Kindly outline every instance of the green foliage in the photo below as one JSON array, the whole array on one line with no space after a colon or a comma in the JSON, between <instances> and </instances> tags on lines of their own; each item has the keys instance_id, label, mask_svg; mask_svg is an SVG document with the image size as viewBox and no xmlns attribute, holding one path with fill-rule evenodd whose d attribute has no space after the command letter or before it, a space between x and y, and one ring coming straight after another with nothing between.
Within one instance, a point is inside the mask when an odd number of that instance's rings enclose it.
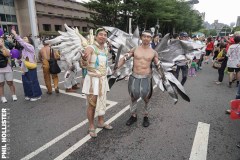
<instances>
[{"instance_id":1,"label":"green foliage","mask_svg":"<svg viewBox=\"0 0 240 160\"><path fill-rule=\"evenodd\" d=\"M233 29L233 33L237 31L240 31L240 26L235 27Z\"/></svg>"},{"instance_id":2,"label":"green foliage","mask_svg":"<svg viewBox=\"0 0 240 160\"><path fill-rule=\"evenodd\" d=\"M159 20L160 32L164 33L176 31L176 32L185 31L190 33L199 30L202 26L202 20L200 15L194 10L183 0L90 0L90 2L84 4L84 6L93 11L91 15L91 19L89 19L93 24L103 26L114 26L123 30L128 31L128 25L130 16L132 19L132 25L134 29L138 25L141 30L150 28L156 26L158 20Z\"/></svg>"}]
</instances>

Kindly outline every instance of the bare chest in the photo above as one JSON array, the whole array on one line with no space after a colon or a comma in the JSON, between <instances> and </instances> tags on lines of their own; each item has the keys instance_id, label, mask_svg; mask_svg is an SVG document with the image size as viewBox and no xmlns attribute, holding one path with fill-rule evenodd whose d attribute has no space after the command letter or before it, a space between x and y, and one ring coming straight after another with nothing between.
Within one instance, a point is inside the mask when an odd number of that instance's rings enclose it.
<instances>
[{"instance_id":1,"label":"bare chest","mask_svg":"<svg viewBox=\"0 0 240 160\"><path fill-rule=\"evenodd\" d=\"M151 62L154 57L154 53L150 50L145 50L147 51L141 50L137 50L139 51L135 51L134 56L134 60L141 60Z\"/></svg>"}]
</instances>

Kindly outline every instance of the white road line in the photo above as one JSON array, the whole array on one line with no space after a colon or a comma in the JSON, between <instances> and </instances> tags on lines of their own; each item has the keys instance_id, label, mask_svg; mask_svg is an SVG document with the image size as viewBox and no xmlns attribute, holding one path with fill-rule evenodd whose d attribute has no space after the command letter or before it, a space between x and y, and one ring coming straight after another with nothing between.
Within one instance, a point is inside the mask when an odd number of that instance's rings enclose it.
<instances>
[{"instance_id":1,"label":"white road line","mask_svg":"<svg viewBox=\"0 0 240 160\"><path fill-rule=\"evenodd\" d=\"M189 160L206 160L207 158L207 154L208 142L209 134L210 124L202 123L203 122L198 122L198 126L196 132L193 144L192 149Z\"/></svg>"},{"instance_id":2,"label":"white road line","mask_svg":"<svg viewBox=\"0 0 240 160\"><path fill-rule=\"evenodd\" d=\"M73 152L84 144L90 139L92 138L88 135L86 136L82 139L80 140L71 147L64 152L60 155L53 160L62 160L72 153ZM130 107L130 105L128 105L119 112L116 114L111 118L107 121L105 122L108 124L112 123L115 120L128 110ZM97 128L96 131L96 133L100 132L102 129ZM154 85L153 88L154 89L158 86L156 85ZM136 101L138 102L142 99L140 98Z\"/></svg>"},{"instance_id":3,"label":"white road line","mask_svg":"<svg viewBox=\"0 0 240 160\"><path fill-rule=\"evenodd\" d=\"M88 140L92 138L88 135L86 136L82 139L76 143L71 147L64 152L60 155L53 160L62 160L72 153L73 152L78 148L88 141ZM112 123L115 120L119 117L129 109L130 105L128 105L119 112L116 114L111 118L107 121L105 122L108 124ZM102 129L97 128L96 133L97 131L97 133L101 131Z\"/></svg>"},{"instance_id":4,"label":"white road line","mask_svg":"<svg viewBox=\"0 0 240 160\"><path fill-rule=\"evenodd\" d=\"M58 83L60 84L65 82L66 81L62 81L60 82ZM78 79L82 77L83 76L78 76L80 77L75 77ZM53 84L52 83L52 85L53 85Z\"/></svg>"},{"instance_id":5,"label":"white road line","mask_svg":"<svg viewBox=\"0 0 240 160\"><path fill-rule=\"evenodd\" d=\"M47 143L41 147L22 158L20 159L23 160L28 160L32 158L40 153L54 144L70 134L71 133L81 127L87 123L88 123L88 120L86 118L85 120L65 132ZM91 137L88 135L82 139L67 150L55 159L63 159L70 154L79 147L88 141ZM110 124L111 123L129 109L130 105L127 106L106 122ZM111 108L117 104L117 102L115 102L107 100L107 103L110 104L107 108L106 110L110 109ZM78 97L82 95L71 93L64 93L67 94ZM19 82L21 83L23 82L15 79L14 80L15 82ZM97 133L102 130L98 128L96 131ZM157 87L156 84L153 88L155 89ZM60 92L65 92L61 90L60 90ZM139 102L142 99L138 99ZM43 86L42 87L46 88L47 87ZM41 87L41 85L39 86Z\"/></svg>"},{"instance_id":6,"label":"white road line","mask_svg":"<svg viewBox=\"0 0 240 160\"><path fill-rule=\"evenodd\" d=\"M18 70L14 70L12 71L22 73L22 71ZM41 72L43 70L37 70L37 72Z\"/></svg>"},{"instance_id":7,"label":"white road line","mask_svg":"<svg viewBox=\"0 0 240 160\"><path fill-rule=\"evenodd\" d=\"M14 72L18 72L22 73L22 71L17 70L13 70Z\"/></svg>"},{"instance_id":8,"label":"white road line","mask_svg":"<svg viewBox=\"0 0 240 160\"><path fill-rule=\"evenodd\" d=\"M54 144L70 134L84 125L88 123L88 119L85 119L85 120L73 127L57 137L47 143L41 147L36 150L32 152L26 156L20 159L23 160L28 160L32 158L40 153ZM107 110L111 108L117 104L117 102L111 104L105 109Z\"/></svg>"},{"instance_id":9,"label":"white road line","mask_svg":"<svg viewBox=\"0 0 240 160\"><path fill-rule=\"evenodd\" d=\"M70 93L66 92L63 90L59 89L59 91L60 93L72 96L81 98L86 99L86 96L82 96L81 94L77 93ZM111 104L109 105L113 104L118 103L113 101L107 100L107 104ZM13 79L13 81L18 83L22 83L22 81L21 80ZM46 86L40 85L40 88L43 89L47 89Z\"/></svg>"}]
</instances>

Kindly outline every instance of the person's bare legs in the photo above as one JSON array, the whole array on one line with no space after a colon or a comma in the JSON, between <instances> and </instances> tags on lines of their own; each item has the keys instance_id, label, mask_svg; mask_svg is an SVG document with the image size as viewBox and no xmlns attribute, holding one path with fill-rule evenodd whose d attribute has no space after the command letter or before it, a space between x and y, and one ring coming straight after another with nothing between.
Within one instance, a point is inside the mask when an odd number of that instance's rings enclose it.
<instances>
[{"instance_id":1,"label":"person's bare legs","mask_svg":"<svg viewBox=\"0 0 240 160\"><path fill-rule=\"evenodd\" d=\"M89 133L91 137L95 137L97 136L95 132L94 119L95 112L97 100L97 96L93 95L88 95L87 98L88 103L87 114L88 119L89 123Z\"/></svg>"},{"instance_id":2,"label":"person's bare legs","mask_svg":"<svg viewBox=\"0 0 240 160\"><path fill-rule=\"evenodd\" d=\"M13 81L7 81L7 83L10 89L12 95L15 95L15 87L13 83Z\"/></svg>"},{"instance_id":3,"label":"person's bare legs","mask_svg":"<svg viewBox=\"0 0 240 160\"><path fill-rule=\"evenodd\" d=\"M1 82L0 85L0 97L4 96L4 82Z\"/></svg>"}]
</instances>

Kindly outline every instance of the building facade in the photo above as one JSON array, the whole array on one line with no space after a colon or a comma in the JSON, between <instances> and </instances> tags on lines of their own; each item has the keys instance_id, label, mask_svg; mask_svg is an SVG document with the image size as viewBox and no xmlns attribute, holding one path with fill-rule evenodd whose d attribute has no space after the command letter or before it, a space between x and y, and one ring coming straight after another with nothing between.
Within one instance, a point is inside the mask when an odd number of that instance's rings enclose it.
<instances>
[{"instance_id":1,"label":"building facade","mask_svg":"<svg viewBox=\"0 0 240 160\"><path fill-rule=\"evenodd\" d=\"M90 14L89 10L82 6L79 2L67 0L50 0L52 1L46 0L35 0L36 11L38 24L38 29L40 34L43 33L43 34L48 32L51 33L57 32L58 30L62 31L66 30L64 28L64 23L71 27L76 27L80 30L78 31L86 32L88 31L91 25L85 21L89 18L90 18Z\"/></svg>"},{"instance_id":2,"label":"building facade","mask_svg":"<svg viewBox=\"0 0 240 160\"><path fill-rule=\"evenodd\" d=\"M14 25L14 27L17 31L18 30L18 26L17 21L16 13L14 5L14 0L0 0L0 28L4 28L3 29L6 34L9 34L9 32Z\"/></svg>"},{"instance_id":3,"label":"building facade","mask_svg":"<svg viewBox=\"0 0 240 160\"><path fill-rule=\"evenodd\" d=\"M0 27L4 29L4 31L9 33L13 25L21 35L31 35L35 36L40 35L56 35L58 30L64 31L64 22L69 26L73 27L77 27L81 32L86 32L90 29L92 24L88 23L87 20L90 16L90 11L86 8L81 5L81 3L75 1L69 0L9 0L0 0Z\"/></svg>"}]
</instances>

